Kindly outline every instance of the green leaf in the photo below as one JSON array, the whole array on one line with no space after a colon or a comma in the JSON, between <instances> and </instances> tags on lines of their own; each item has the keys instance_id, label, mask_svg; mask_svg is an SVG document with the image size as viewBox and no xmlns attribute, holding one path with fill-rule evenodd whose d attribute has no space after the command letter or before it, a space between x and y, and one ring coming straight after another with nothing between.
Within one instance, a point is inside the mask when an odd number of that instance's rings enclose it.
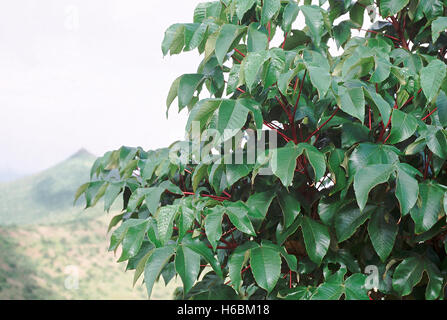
<instances>
[{"instance_id":1,"label":"green leaf","mask_svg":"<svg viewBox=\"0 0 447 320\"><path fill-rule=\"evenodd\" d=\"M409 295L412 291L414 286L421 280L424 269L424 265L423 261L419 258L415 257L409 257L401 262L394 271L392 285L394 290L400 295L404 296Z\"/></svg>"},{"instance_id":2,"label":"green leaf","mask_svg":"<svg viewBox=\"0 0 447 320\"><path fill-rule=\"evenodd\" d=\"M447 17L446 17L442 16L444 17L439 17L435 20L433 21L431 25L432 37L432 42L435 43L439 37L441 32L444 32L447 28Z\"/></svg>"},{"instance_id":3,"label":"green leaf","mask_svg":"<svg viewBox=\"0 0 447 320\"><path fill-rule=\"evenodd\" d=\"M337 103L341 110L358 119L363 123L365 114L365 100L363 90L362 88L350 88L340 87L340 94L337 99Z\"/></svg>"},{"instance_id":4,"label":"green leaf","mask_svg":"<svg viewBox=\"0 0 447 320\"><path fill-rule=\"evenodd\" d=\"M419 200L414 208L410 212L411 216L415 223L415 232L418 234L427 231L434 226L441 216L445 215L442 209L442 202L444 195L445 191L440 187L432 182L429 181L419 184Z\"/></svg>"},{"instance_id":5,"label":"green leaf","mask_svg":"<svg viewBox=\"0 0 447 320\"><path fill-rule=\"evenodd\" d=\"M162 52L165 57L170 50L170 55L177 54L181 52L184 46L184 34L185 28L184 24L177 23L170 26L165 32L164 38L162 44Z\"/></svg>"},{"instance_id":6,"label":"green leaf","mask_svg":"<svg viewBox=\"0 0 447 320\"><path fill-rule=\"evenodd\" d=\"M249 210L248 213L251 217L256 218L260 218L264 219L265 218L271 203L273 199L276 195L275 193L268 191L263 192L257 192L250 196L246 202L246 204Z\"/></svg>"},{"instance_id":7,"label":"green leaf","mask_svg":"<svg viewBox=\"0 0 447 320\"><path fill-rule=\"evenodd\" d=\"M430 134L427 139L427 145L430 150L436 155L444 160L447 159L447 140L446 133L445 133L441 130L435 130L434 133Z\"/></svg>"},{"instance_id":8,"label":"green leaf","mask_svg":"<svg viewBox=\"0 0 447 320\"><path fill-rule=\"evenodd\" d=\"M285 191L284 191L278 195L278 201L279 203L284 216L284 222L285 228L288 228L295 220L298 217L301 210L300 204L298 200L292 195Z\"/></svg>"},{"instance_id":9,"label":"green leaf","mask_svg":"<svg viewBox=\"0 0 447 320\"><path fill-rule=\"evenodd\" d=\"M300 143L298 146L298 150L303 150L303 151L306 156L306 157L314 170L315 176L315 181L319 181L324 177L326 170L326 159L323 153L321 153L318 149L311 145L307 143Z\"/></svg>"},{"instance_id":10,"label":"green leaf","mask_svg":"<svg viewBox=\"0 0 447 320\"><path fill-rule=\"evenodd\" d=\"M363 23L364 17L365 6L358 3L355 3L354 5L349 12L350 20L355 23L358 27L362 27Z\"/></svg>"},{"instance_id":11,"label":"green leaf","mask_svg":"<svg viewBox=\"0 0 447 320\"><path fill-rule=\"evenodd\" d=\"M222 223L223 211L221 207L215 207L210 209L210 213L206 215L205 222L205 232L210 243L215 251L218 243L218 242L222 235Z\"/></svg>"},{"instance_id":12,"label":"green leaf","mask_svg":"<svg viewBox=\"0 0 447 320\"><path fill-rule=\"evenodd\" d=\"M436 105L438 109L437 112L439 120L442 126L447 127L447 97L444 91L441 90L436 100Z\"/></svg>"},{"instance_id":13,"label":"green leaf","mask_svg":"<svg viewBox=\"0 0 447 320\"><path fill-rule=\"evenodd\" d=\"M357 201L361 211L365 208L368 198L370 191L376 186L383 183L387 182L395 169L394 165L386 164L377 164L368 166L355 174L354 181L354 189Z\"/></svg>"},{"instance_id":14,"label":"green leaf","mask_svg":"<svg viewBox=\"0 0 447 320\"><path fill-rule=\"evenodd\" d=\"M242 279L241 271L243 266L247 263L250 255L250 249L258 246L258 244L251 242L246 242L234 250L229 259L228 265L229 269L229 275L232 284L235 290L238 291L240 287Z\"/></svg>"},{"instance_id":15,"label":"green leaf","mask_svg":"<svg viewBox=\"0 0 447 320\"><path fill-rule=\"evenodd\" d=\"M218 141L226 141L236 135L244 125L246 123L249 110L242 105L238 100L223 100L220 106L219 105L217 124L217 129L221 136L221 139Z\"/></svg>"},{"instance_id":16,"label":"green leaf","mask_svg":"<svg viewBox=\"0 0 447 320\"><path fill-rule=\"evenodd\" d=\"M330 276L320 285L318 287L312 296L310 300L338 300L344 294L343 278L346 272L346 268L340 268L340 270L336 273Z\"/></svg>"},{"instance_id":17,"label":"green leaf","mask_svg":"<svg viewBox=\"0 0 447 320\"><path fill-rule=\"evenodd\" d=\"M368 291L365 287L365 285L367 277L365 274L357 273L350 276L350 277L345 280L345 294L346 300L369 300L369 297L367 293Z\"/></svg>"},{"instance_id":18,"label":"green leaf","mask_svg":"<svg viewBox=\"0 0 447 320\"><path fill-rule=\"evenodd\" d=\"M156 248L149 257L146 263L144 273L144 281L147 289L148 297L152 296L151 295L154 283L161 273L164 267L169 261L174 254L175 250L175 246L169 245L164 247Z\"/></svg>"},{"instance_id":19,"label":"green leaf","mask_svg":"<svg viewBox=\"0 0 447 320\"><path fill-rule=\"evenodd\" d=\"M379 256L382 262L385 262L392 250L394 246L395 241L398 231L398 227L396 222L394 218L389 214L385 212L385 210L381 209L376 212L372 213L370 220L368 224L368 232L372 243L375 250Z\"/></svg>"},{"instance_id":20,"label":"green leaf","mask_svg":"<svg viewBox=\"0 0 447 320\"><path fill-rule=\"evenodd\" d=\"M204 79L204 75L200 74L184 74L180 79L179 83L178 92L179 110L188 105L191 101L195 92Z\"/></svg>"},{"instance_id":21,"label":"green leaf","mask_svg":"<svg viewBox=\"0 0 447 320\"><path fill-rule=\"evenodd\" d=\"M386 119L387 122L391 115L391 106L385 100L382 96L378 94L372 89L368 89L364 89L366 95L376 107L381 115L382 119Z\"/></svg>"},{"instance_id":22,"label":"green leaf","mask_svg":"<svg viewBox=\"0 0 447 320\"><path fill-rule=\"evenodd\" d=\"M259 24L255 23L251 23L248 29L247 46L248 53L249 52L265 51L267 49L268 45L268 36L263 32L258 29ZM245 75L247 74L246 72Z\"/></svg>"},{"instance_id":23,"label":"green leaf","mask_svg":"<svg viewBox=\"0 0 447 320\"><path fill-rule=\"evenodd\" d=\"M268 51L259 51L255 52L249 52L243 61L243 65L244 73L246 84L250 92L252 90L255 84L257 84L257 79L260 79L259 74L264 62L268 59Z\"/></svg>"},{"instance_id":24,"label":"green leaf","mask_svg":"<svg viewBox=\"0 0 447 320\"><path fill-rule=\"evenodd\" d=\"M411 137L416 131L418 127L418 120L412 115L408 113L395 109L392 114L392 121L391 119L392 127L391 132L388 141L391 144L395 144L403 141Z\"/></svg>"},{"instance_id":25,"label":"green leaf","mask_svg":"<svg viewBox=\"0 0 447 320\"><path fill-rule=\"evenodd\" d=\"M201 163L203 164L199 164L195 169L192 178L192 182L193 190L195 193L199 185L207 175L208 170L208 166L209 165Z\"/></svg>"},{"instance_id":26,"label":"green leaf","mask_svg":"<svg viewBox=\"0 0 447 320\"><path fill-rule=\"evenodd\" d=\"M281 5L280 0L264 0L264 1L261 14L261 23L262 25L266 25L280 9Z\"/></svg>"},{"instance_id":27,"label":"green leaf","mask_svg":"<svg viewBox=\"0 0 447 320\"><path fill-rule=\"evenodd\" d=\"M387 60L381 57L376 56L374 57L375 65L375 69L371 76L371 77L369 81L373 83L380 83L384 81L389 77L391 69L392 64Z\"/></svg>"},{"instance_id":28,"label":"green leaf","mask_svg":"<svg viewBox=\"0 0 447 320\"><path fill-rule=\"evenodd\" d=\"M175 261L175 270L180 276L182 280L183 284L184 293L187 294L194 284L197 279L200 269L200 255L195 252L189 248L182 245L179 245L176 250Z\"/></svg>"},{"instance_id":29,"label":"green leaf","mask_svg":"<svg viewBox=\"0 0 447 320\"><path fill-rule=\"evenodd\" d=\"M260 246L250 250L250 263L252 272L256 282L258 286L270 292L273 290L280 276L281 270L281 260L279 251L276 250L269 246Z\"/></svg>"},{"instance_id":30,"label":"green leaf","mask_svg":"<svg viewBox=\"0 0 447 320\"><path fill-rule=\"evenodd\" d=\"M408 4L409 0L381 0L379 4L380 12L380 14L384 17L394 16L395 15L399 12Z\"/></svg>"},{"instance_id":31,"label":"green leaf","mask_svg":"<svg viewBox=\"0 0 447 320\"><path fill-rule=\"evenodd\" d=\"M428 278L429 278L429 282L426 288L425 296L426 300L434 300L438 298L441 293L442 289L444 285L444 280L442 275L440 271L436 265L427 259L425 262L425 268Z\"/></svg>"},{"instance_id":32,"label":"green leaf","mask_svg":"<svg viewBox=\"0 0 447 320\"><path fill-rule=\"evenodd\" d=\"M228 185L232 185L242 178L247 176L252 170L253 169L253 165L241 164L228 164L225 169L226 173L226 177L228 184Z\"/></svg>"},{"instance_id":33,"label":"green leaf","mask_svg":"<svg viewBox=\"0 0 447 320\"><path fill-rule=\"evenodd\" d=\"M272 150L272 156L271 167L273 174L279 178L284 186L287 187L292 184L296 166L296 160L303 150L299 150L291 140L286 146Z\"/></svg>"},{"instance_id":34,"label":"green leaf","mask_svg":"<svg viewBox=\"0 0 447 320\"><path fill-rule=\"evenodd\" d=\"M187 234L184 238L182 242L184 246L185 246L197 253L205 259L211 266L216 274L221 278L223 278L221 267L218 261L214 255L211 249L207 247L205 243L198 238L192 239L191 234Z\"/></svg>"},{"instance_id":35,"label":"green leaf","mask_svg":"<svg viewBox=\"0 0 447 320\"><path fill-rule=\"evenodd\" d=\"M241 37L242 33L245 29L233 24L224 24L222 27L216 40L215 51L216 57L220 65L224 65L223 64L225 57L230 50L232 50L236 43Z\"/></svg>"},{"instance_id":36,"label":"green leaf","mask_svg":"<svg viewBox=\"0 0 447 320\"><path fill-rule=\"evenodd\" d=\"M226 212L232 224L240 231L249 235L256 236L256 233L250 220L248 214L248 209L243 202L225 202Z\"/></svg>"},{"instance_id":37,"label":"green leaf","mask_svg":"<svg viewBox=\"0 0 447 320\"><path fill-rule=\"evenodd\" d=\"M164 206L159 208L155 214L156 222L157 220L158 233L159 239L162 245L168 242L171 237L173 230L173 224L175 216L178 211L178 206L174 205L170 205L168 206Z\"/></svg>"},{"instance_id":38,"label":"green leaf","mask_svg":"<svg viewBox=\"0 0 447 320\"><path fill-rule=\"evenodd\" d=\"M283 15L282 28L285 32L289 32L291 31L291 27L293 23L296 19L298 15L299 11L299 7L297 3L293 2L289 2L285 8L284 11Z\"/></svg>"},{"instance_id":39,"label":"green leaf","mask_svg":"<svg viewBox=\"0 0 447 320\"><path fill-rule=\"evenodd\" d=\"M139 220L139 223L133 224L128 227L126 232L122 241L122 253L118 261L119 262L125 261L133 257L138 253L140 249L145 235L147 230L148 224L148 220Z\"/></svg>"},{"instance_id":40,"label":"green leaf","mask_svg":"<svg viewBox=\"0 0 447 320\"><path fill-rule=\"evenodd\" d=\"M400 210L402 215L406 215L415 205L419 194L419 188L418 181L412 176L406 172L400 167L397 172L396 187L395 194L399 202L400 206Z\"/></svg>"},{"instance_id":41,"label":"green leaf","mask_svg":"<svg viewBox=\"0 0 447 320\"><path fill-rule=\"evenodd\" d=\"M114 182L109 184L106 191L105 190L104 199L104 211L110 212L109 211L109 210L115 200L121 192L122 188L124 187L124 183L122 182Z\"/></svg>"},{"instance_id":42,"label":"green leaf","mask_svg":"<svg viewBox=\"0 0 447 320\"><path fill-rule=\"evenodd\" d=\"M311 37L315 45L318 47L320 46L321 40L324 30L324 22L320 7L316 6L306 5L299 7L303 13L305 17L305 22L309 29Z\"/></svg>"},{"instance_id":43,"label":"green leaf","mask_svg":"<svg viewBox=\"0 0 447 320\"><path fill-rule=\"evenodd\" d=\"M191 132L193 122L195 121L200 123L200 132L202 132L205 128L213 114L216 110L222 103L223 99L205 99L201 100L194 106L189 115L186 127L186 132ZM200 138L198 137L191 137L194 138Z\"/></svg>"},{"instance_id":44,"label":"green leaf","mask_svg":"<svg viewBox=\"0 0 447 320\"><path fill-rule=\"evenodd\" d=\"M182 239L190 228L194 220L194 211L190 208L186 207L188 206L182 205L184 206L180 206L180 211L178 223L179 231L179 238Z\"/></svg>"},{"instance_id":45,"label":"green leaf","mask_svg":"<svg viewBox=\"0 0 447 320\"><path fill-rule=\"evenodd\" d=\"M204 21L206 19L210 17L214 17L218 18L219 17L222 10L222 6L221 2L217 1L211 1L213 2L209 2L199 3L197 6L194 11L194 22L196 23L200 23Z\"/></svg>"},{"instance_id":46,"label":"green leaf","mask_svg":"<svg viewBox=\"0 0 447 320\"><path fill-rule=\"evenodd\" d=\"M335 217L334 222L337 238L339 243L344 241L350 238L356 231L370 216L372 211L373 211L377 208L373 206L367 206L363 212L354 204L353 204L342 207Z\"/></svg>"},{"instance_id":47,"label":"green leaf","mask_svg":"<svg viewBox=\"0 0 447 320\"><path fill-rule=\"evenodd\" d=\"M247 11L251 9L256 2L256 0L236 0L236 13L239 20L242 20L244 15Z\"/></svg>"},{"instance_id":48,"label":"green leaf","mask_svg":"<svg viewBox=\"0 0 447 320\"><path fill-rule=\"evenodd\" d=\"M314 51L304 51L304 60L309 74L312 85L317 88L319 95L320 99L325 96L330 86L331 81L330 68L328 61L328 59L318 52Z\"/></svg>"},{"instance_id":49,"label":"green leaf","mask_svg":"<svg viewBox=\"0 0 447 320\"><path fill-rule=\"evenodd\" d=\"M161 196L165 190L164 188L160 187L153 187L146 190L145 191L145 201L149 211L153 214L156 212L159 206ZM133 205L129 208L134 209Z\"/></svg>"},{"instance_id":50,"label":"green leaf","mask_svg":"<svg viewBox=\"0 0 447 320\"><path fill-rule=\"evenodd\" d=\"M309 258L314 262L319 265L326 254L328 250L330 242L330 238L329 231L327 227L312 219L304 215L301 221L301 227L306 248L307 253L309 254Z\"/></svg>"},{"instance_id":51,"label":"green leaf","mask_svg":"<svg viewBox=\"0 0 447 320\"><path fill-rule=\"evenodd\" d=\"M423 68L420 72L421 85L424 93L428 101L430 103L437 94L446 75L446 68L445 63L437 59L433 59L427 66Z\"/></svg>"}]
</instances>

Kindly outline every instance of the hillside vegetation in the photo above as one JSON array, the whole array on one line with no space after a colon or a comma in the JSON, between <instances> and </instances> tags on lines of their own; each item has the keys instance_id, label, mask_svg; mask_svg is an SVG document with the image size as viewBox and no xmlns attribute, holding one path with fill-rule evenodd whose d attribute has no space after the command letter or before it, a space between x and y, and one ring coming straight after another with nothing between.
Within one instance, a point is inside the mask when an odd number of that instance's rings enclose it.
<instances>
[{"instance_id":1,"label":"hillside vegetation","mask_svg":"<svg viewBox=\"0 0 447 320\"><path fill-rule=\"evenodd\" d=\"M121 203L117 203L109 215L104 214L100 205L94 209L84 210L82 201L73 207L73 199L76 188L88 179L89 170L95 158L92 154L82 150L65 161L41 173L12 182L0 184L0 299L147 299L147 294L140 282L133 289L131 285L133 272L125 272L125 264L116 264L117 256L107 250L108 243L106 229L114 211L118 211ZM177 283L173 282L166 289L163 284L159 284L151 299L170 299ZM74 289L71 281L78 274L78 287Z\"/></svg>"}]
</instances>

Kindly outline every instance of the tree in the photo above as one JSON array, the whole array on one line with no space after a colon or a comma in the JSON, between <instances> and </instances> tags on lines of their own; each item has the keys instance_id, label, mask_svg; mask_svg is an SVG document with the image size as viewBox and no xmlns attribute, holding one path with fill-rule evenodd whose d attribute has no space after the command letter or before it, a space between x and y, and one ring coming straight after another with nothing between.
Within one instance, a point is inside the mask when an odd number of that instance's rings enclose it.
<instances>
[{"instance_id":1,"label":"tree","mask_svg":"<svg viewBox=\"0 0 447 320\"><path fill-rule=\"evenodd\" d=\"M177 273L184 284L179 298L192 299L402 299L444 299L447 275L447 185L447 87L445 57L447 48L445 0L399 0L319 1L319 5L288 0L222 0L198 4L192 23L176 23L167 29L162 45L162 53L171 55L196 49L204 57L196 73L182 75L174 81L167 99L168 109L177 98L179 111L187 107L189 118L185 129L190 138L163 149L146 151L141 148L123 147L98 158L91 171L91 181L81 186L76 196L85 195L87 207L93 206L103 197L106 211L120 194L124 201L123 212L112 219L109 230L119 224L111 235L110 250L123 249L118 262L127 261L127 270L135 270L135 283L142 274L150 297L154 281L162 277L167 284ZM331 55L329 48L331 41L342 51L340 55ZM303 30L293 29L298 18L306 20ZM370 29L363 29L367 15L374 21ZM275 47L271 41L283 36L283 40ZM353 36L353 30L361 31L359 36Z\"/></svg>"}]
</instances>

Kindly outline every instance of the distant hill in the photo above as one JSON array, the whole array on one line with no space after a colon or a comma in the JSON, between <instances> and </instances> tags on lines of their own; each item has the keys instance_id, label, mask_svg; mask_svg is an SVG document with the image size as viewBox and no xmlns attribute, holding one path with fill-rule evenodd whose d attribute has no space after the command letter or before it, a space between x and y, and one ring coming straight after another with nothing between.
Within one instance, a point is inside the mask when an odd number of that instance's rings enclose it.
<instances>
[{"instance_id":1,"label":"distant hill","mask_svg":"<svg viewBox=\"0 0 447 320\"><path fill-rule=\"evenodd\" d=\"M115 263L120 253L114 254L107 251L109 238L106 233L108 224L112 216L118 213L119 209L111 211L108 215L102 211L103 207L100 203L93 209L83 210L84 205L80 199L74 208L73 202L76 189L88 180L90 169L95 159L94 155L85 150L80 150L69 158L53 167L40 173L11 182L0 184L0 300L9 299L147 299L146 291L140 282L133 289L132 284L133 272L124 272L125 263ZM152 295L152 299L171 299L173 290L179 284L178 280L173 282L166 289L162 283L157 283ZM79 287L75 289L67 289L66 284L70 271L75 270L79 277ZM116 208L122 204L118 200Z\"/></svg>"},{"instance_id":2,"label":"distant hill","mask_svg":"<svg viewBox=\"0 0 447 320\"><path fill-rule=\"evenodd\" d=\"M88 181L90 169L96 157L87 151L82 149L66 160L40 173L11 182L5 183L0 183L0 225L25 225L39 223L49 223L60 222L75 219L95 216L101 212L100 207L91 209L84 211L82 201L79 201L75 207L73 207L74 194L79 186Z\"/></svg>"}]
</instances>

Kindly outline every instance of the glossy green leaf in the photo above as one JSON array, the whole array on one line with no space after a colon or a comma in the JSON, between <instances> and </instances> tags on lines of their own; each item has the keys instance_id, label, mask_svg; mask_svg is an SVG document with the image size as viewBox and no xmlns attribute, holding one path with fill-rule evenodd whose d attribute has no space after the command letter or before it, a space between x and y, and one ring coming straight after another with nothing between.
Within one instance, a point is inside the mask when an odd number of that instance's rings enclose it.
<instances>
[{"instance_id":1,"label":"glossy green leaf","mask_svg":"<svg viewBox=\"0 0 447 320\"><path fill-rule=\"evenodd\" d=\"M406 215L414 206L418 198L419 192L419 188L418 181L411 175L401 168L399 168L397 172L396 187L395 194L399 202L400 206L400 210L402 215Z\"/></svg>"},{"instance_id":2,"label":"glossy green leaf","mask_svg":"<svg viewBox=\"0 0 447 320\"><path fill-rule=\"evenodd\" d=\"M309 28L312 39L315 45L319 47L321 42L321 38L323 34L324 30L324 22L320 7L316 6L306 5L300 6L300 8L304 15L306 24Z\"/></svg>"},{"instance_id":3,"label":"glossy green leaf","mask_svg":"<svg viewBox=\"0 0 447 320\"><path fill-rule=\"evenodd\" d=\"M341 110L354 117L358 119L362 122L364 121L365 109L365 101L364 94L362 88L347 88L341 87L341 94L337 99L337 103Z\"/></svg>"},{"instance_id":4,"label":"glossy green leaf","mask_svg":"<svg viewBox=\"0 0 447 320\"><path fill-rule=\"evenodd\" d=\"M371 190L376 186L383 183L387 182L389 179L391 174L395 169L394 165L384 164L378 164L372 165L366 167L362 170L356 173L354 180L354 188L357 201L359 206L362 212L365 207L368 200L368 196Z\"/></svg>"},{"instance_id":5,"label":"glossy green leaf","mask_svg":"<svg viewBox=\"0 0 447 320\"><path fill-rule=\"evenodd\" d=\"M427 66L423 68L420 72L421 85L424 93L428 101L431 102L435 97L438 93L442 83L446 75L446 68L445 63L439 60L435 59L430 62Z\"/></svg>"},{"instance_id":6,"label":"glossy green leaf","mask_svg":"<svg viewBox=\"0 0 447 320\"><path fill-rule=\"evenodd\" d=\"M419 200L416 205L410 212L411 216L415 223L415 232L418 234L427 231L436 224L436 223L444 214L442 207L442 202L444 195L445 191L440 187L432 182L429 181L419 184Z\"/></svg>"},{"instance_id":7,"label":"glossy green leaf","mask_svg":"<svg viewBox=\"0 0 447 320\"><path fill-rule=\"evenodd\" d=\"M411 293L415 285L421 280L424 269L424 264L422 260L416 257L409 257L401 262L394 271L393 276L393 280L392 285L394 290L398 292L400 295L405 296Z\"/></svg>"},{"instance_id":8,"label":"glossy green leaf","mask_svg":"<svg viewBox=\"0 0 447 320\"><path fill-rule=\"evenodd\" d=\"M395 241L398 231L397 221L388 213L383 210L379 210L372 213L370 220L368 224L368 232L372 243L375 250L379 256L384 263L392 251Z\"/></svg>"},{"instance_id":9,"label":"glossy green leaf","mask_svg":"<svg viewBox=\"0 0 447 320\"><path fill-rule=\"evenodd\" d=\"M159 208L155 214L156 222L157 220L158 234L159 238L162 244L166 244L171 237L173 230L173 224L175 216L178 211L178 206L174 205L164 206Z\"/></svg>"},{"instance_id":10,"label":"glossy green leaf","mask_svg":"<svg viewBox=\"0 0 447 320\"><path fill-rule=\"evenodd\" d=\"M198 254L206 260L211 266L216 274L221 278L223 278L221 267L219 262L214 255L211 249L207 247L205 243L201 241L197 238L193 239L190 234L184 237L182 244Z\"/></svg>"},{"instance_id":11,"label":"glossy green leaf","mask_svg":"<svg viewBox=\"0 0 447 320\"><path fill-rule=\"evenodd\" d=\"M280 205L282 212L283 212L284 222L285 227L288 228L295 220L298 217L301 210L300 204L298 200L293 195L284 191L278 195L278 201Z\"/></svg>"},{"instance_id":12,"label":"glossy green leaf","mask_svg":"<svg viewBox=\"0 0 447 320\"><path fill-rule=\"evenodd\" d=\"M364 274L357 273L352 275L346 279L344 284L345 288L345 294L346 300L370 300L369 297L367 293L368 291L365 287L367 276Z\"/></svg>"},{"instance_id":13,"label":"glossy green leaf","mask_svg":"<svg viewBox=\"0 0 447 320\"><path fill-rule=\"evenodd\" d=\"M278 251L267 246L260 246L250 250L250 263L252 272L256 282L260 287L270 292L273 290L276 284L279 279L281 270L281 261L280 254Z\"/></svg>"},{"instance_id":14,"label":"glossy green leaf","mask_svg":"<svg viewBox=\"0 0 447 320\"><path fill-rule=\"evenodd\" d=\"M186 74L181 77L179 82L178 93L179 106L180 110L191 102L194 93L198 88L204 78L203 74Z\"/></svg>"},{"instance_id":15,"label":"glossy green leaf","mask_svg":"<svg viewBox=\"0 0 447 320\"><path fill-rule=\"evenodd\" d=\"M233 225L239 230L244 233L255 236L256 233L250 220L248 214L248 208L242 202L238 202L234 203L230 202L226 204L225 211Z\"/></svg>"},{"instance_id":16,"label":"glossy green leaf","mask_svg":"<svg viewBox=\"0 0 447 320\"><path fill-rule=\"evenodd\" d=\"M256 2L256 0L236 0L236 13L239 20L242 20L243 17L246 12L251 9Z\"/></svg>"},{"instance_id":17,"label":"glossy green leaf","mask_svg":"<svg viewBox=\"0 0 447 320\"><path fill-rule=\"evenodd\" d=\"M432 39L433 43L435 43L439 37L441 32L444 32L447 28L447 17L439 17L431 23Z\"/></svg>"},{"instance_id":18,"label":"glossy green leaf","mask_svg":"<svg viewBox=\"0 0 447 320\"><path fill-rule=\"evenodd\" d=\"M281 5L280 0L264 0L261 15L261 23L262 25L266 25L280 9Z\"/></svg>"},{"instance_id":19,"label":"glossy green leaf","mask_svg":"<svg viewBox=\"0 0 447 320\"><path fill-rule=\"evenodd\" d=\"M379 5L381 15L385 17L392 16L396 15L399 12L408 4L409 0L382 0L379 2L380 6Z\"/></svg>"},{"instance_id":20,"label":"glossy green leaf","mask_svg":"<svg viewBox=\"0 0 447 320\"><path fill-rule=\"evenodd\" d=\"M148 295L150 297L152 292L153 286L155 282L161 273L164 267L169 261L175 253L175 247L171 245L166 246L154 249L154 250L147 260L144 271L144 279Z\"/></svg>"},{"instance_id":21,"label":"glossy green leaf","mask_svg":"<svg viewBox=\"0 0 447 320\"><path fill-rule=\"evenodd\" d=\"M330 238L329 231L327 227L312 219L304 215L301 221L301 227L303 235L306 248L310 258L314 263L320 264L322 260L326 254L328 250L330 242Z\"/></svg>"},{"instance_id":22,"label":"glossy green leaf","mask_svg":"<svg viewBox=\"0 0 447 320\"><path fill-rule=\"evenodd\" d=\"M304 56L305 62L309 75L311 81L313 85L317 88L320 98L323 98L328 90L331 82L330 67L327 59L323 55L318 52L314 51L305 51Z\"/></svg>"},{"instance_id":23,"label":"glossy green leaf","mask_svg":"<svg viewBox=\"0 0 447 320\"><path fill-rule=\"evenodd\" d=\"M278 177L281 181L284 186L287 187L291 185L294 177L296 165L296 160L302 151L297 148L293 142L289 142L286 146L272 150L272 156L271 167L274 175Z\"/></svg>"},{"instance_id":24,"label":"glossy green leaf","mask_svg":"<svg viewBox=\"0 0 447 320\"><path fill-rule=\"evenodd\" d=\"M222 235L222 226L223 210L219 207L215 207L210 209L210 213L206 215L205 222L205 230L207 237L213 248L215 251L218 244L218 242Z\"/></svg>"},{"instance_id":25,"label":"glossy green leaf","mask_svg":"<svg viewBox=\"0 0 447 320\"><path fill-rule=\"evenodd\" d=\"M447 96L444 91L441 90L438 95L436 101L436 107L438 108L437 112L439 120L442 126L447 127Z\"/></svg>"},{"instance_id":26,"label":"glossy green leaf","mask_svg":"<svg viewBox=\"0 0 447 320\"><path fill-rule=\"evenodd\" d=\"M224 24L222 27L216 40L215 51L216 57L220 65L222 65L224 61L225 57L229 51L233 49L233 47L242 34L245 29L233 24Z\"/></svg>"},{"instance_id":27,"label":"glossy green leaf","mask_svg":"<svg viewBox=\"0 0 447 320\"><path fill-rule=\"evenodd\" d=\"M369 218L371 214L376 208L372 206L367 206L362 212L356 205L352 204L353 205L348 205L340 209L335 218L334 222L337 238L339 243L344 241L350 238L365 221Z\"/></svg>"},{"instance_id":28,"label":"glossy green leaf","mask_svg":"<svg viewBox=\"0 0 447 320\"><path fill-rule=\"evenodd\" d=\"M258 29L259 25L256 23L251 23L248 29L247 44L247 48L248 52L251 52L264 51L267 49L268 45L268 36L263 32ZM247 71L245 71L245 75L247 78ZM250 67L253 68L253 66Z\"/></svg>"},{"instance_id":29,"label":"glossy green leaf","mask_svg":"<svg viewBox=\"0 0 447 320\"><path fill-rule=\"evenodd\" d=\"M299 7L297 3L293 2L289 2L285 8L283 13L283 17L282 28L285 32L289 32L291 31L291 27L293 23L296 19L298 15L299 11Z\"/></svg>"},{"instance_id":30,"label":"glossy green leaf","mask_svg":"<svg viewBox=\"0 0 447 320\"><path fill-rule=\"evenodd\" d=\"M260 79L259 75L263 64L268 57L268 51L259 51L255 52L249 52L243 62L244 74L247 87L250 91L253 89L257 79Z\"/></svg>"},{"instance_id":31,"label":"glossy green leaf","mask_svg":"<svg viewBox=\"0 0 447 320\"><path fill-rule=\"evenodd\" d=\"M186 295L192 287L197 279L200 269L200 255L195 252L189 248L185 246L179 245L176 250L175 261L175 269L182 279L184 291Z\"/></svg>"},{"instance_id":32,"label":"glossy green leaf","mask_svg":"<svg viewBox=\"0 0 447 320\"><path fill-rule=\"evenodd\" d=\"M403 141L407 139L413 135L416 131L418 127L418 123L416 118L411 114L395 109L392 114L392 119L391 121L392 127L389 139L387 141L391 144L395 144Z\"/></svg>"}]
</instances>

